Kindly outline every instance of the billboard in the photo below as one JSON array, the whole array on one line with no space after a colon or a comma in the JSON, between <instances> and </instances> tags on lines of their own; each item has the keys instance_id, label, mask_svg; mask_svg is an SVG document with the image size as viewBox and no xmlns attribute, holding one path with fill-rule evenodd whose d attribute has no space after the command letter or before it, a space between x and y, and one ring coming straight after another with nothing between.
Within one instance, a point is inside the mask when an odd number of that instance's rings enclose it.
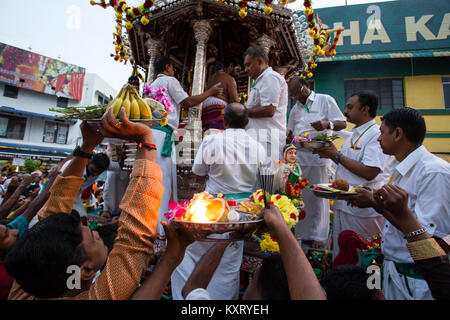
<instances>
[{"instance_id":1,"label":"billboard","mask_svg":"<svg viewBox=\"0 0 450 320\"><path fill-rule=\"evenodd\" d=\"M394 1L324 8L313 10L329 28L345 27L336 48L337 55L366 54L381 52L387 52L392 53L405 51L410 52L431 50L435 51L446 50L450 49L450 0L400 0ZM304 14L300 10L299 14Z\"/></svg>"},{"instance_id":2,"label":"billboard","mask_svg":"<svg viewBox=\"0 0 450 320\"><path fill-rule=\"evenodd\" d=\"M85 74L85 68L70 64L15 47L6 44L0 43L0 81L18 87L23 88L76 100L82 100L83 88Z\"/></svg>"}]
</instances>

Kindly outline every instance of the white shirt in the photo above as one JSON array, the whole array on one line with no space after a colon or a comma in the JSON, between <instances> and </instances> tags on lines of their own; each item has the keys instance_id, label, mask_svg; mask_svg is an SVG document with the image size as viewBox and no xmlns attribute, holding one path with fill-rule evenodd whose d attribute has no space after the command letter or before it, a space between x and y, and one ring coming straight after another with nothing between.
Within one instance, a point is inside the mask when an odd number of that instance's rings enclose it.
<instances>
[{"instance_id":1,"label":"white shirt","mask_svg":"<svg viewBox=\"0 0 450 320\"><path fill-rule=\"evenodd\" d=\"M273 144L278 143L280 150L285 145L286 135L286 118L288 99L288 90L286 80L278 73L273 71L271 67L267 67L257 78L254 83L248 97L247 108L249 109L273 105L276 109L273 117L254 118L250 118L245 130L253 129L253 137L258 137L258 141L263 143L267 142Z\"/></svg>"},{"instance_id":2,"label":"white shirt","mask_svg":"<svg viewBox=\"0 0 450 320\"><path fill-rule=\"evenodd\" d=\"M214 194L221 193L226 194L235 193L254 192L256 185L257 165L259 160L265 164L265 151L261 144L246 133L245 129L236 129L228 128L222 133L206 136L203 141L196 155L192 170L196 175L203 176L208 175L205 191Z\"/></svg>"},{"instance_id":3,"label":"white shirt","mask_svg":"<svg viewBox=\"0 0 450 320\"><path fill-rule=\"evenodd\" d=\"M309 109L309 113L306 109L299 101L295 104L290 113L288 124L287 126L288 130L292 132L294 136L302 136L306 133L309 132L311 136L315 136L332 132L329 130L317 131L309 124L320 120L331 121L347 121L335 101L331 96L324 94L318 94L312 91L307 100L305 104ZM301 166L325 166L331 160L327 159L321 159L318 154L312 154L312 152L299 147L297 157Z\"/></svg>"},{"instance_id":4,"label":"white shirt","mask_svg":"<svg viewBox=\"0 0 450 320\"><path fill-rule=\"evenodd\" d=\"M380 134L379 127L373 119L360 126L353 129L353 134L343 145L341 151L342 155L359 162L367 166L379 168L381 171L374 179L368 180L353 173L340 164L337 167L335 179L343 179L347 180L350 186L354 187L360 185L378 189L388 182L390 175L387 167L389 161L392 157L384 154L378 141L377 140ZM336 209L339 209L356 216L367 217L376 217L381 216L373 208L364 208L352 207L348 205L345 200L337 200L334 205Z\"/></svg>"},{"instance_id":5,"label":"white shirt","mask_svg":"<svg viewBox=\"0 0 450 320\"><path fill-rule=\"evenodd\" d=\"M170 76L159 74L157 78L149 85L152 87L163 87L167 89L166 94L167 97L170 101L173 107L172 111L168 116L168 125L175 131L178 127L180 115L180 103L189 96L184 90L181 85L179 81L175 78Z\"/></svg>"},{"instance_id":6,"label":"white shirt","mask_svg":"<svg viewBox=\"0 0 450 320\"><path fill-rule=\"evenodd\" d=\"M392 184L397 185L409 193L408 205L420 223L427 228L427 232L432 236L434 235L442 238L450 234L450 164L427 151L426 147L422 146L411 153L401 162L395 161L394 163ZM382 242L381 246L385 259L403 263L414 263L406 246L407 242L404 238L402 233L385 219L385 225L383 229Z\"/></svg>"}]
</instances>

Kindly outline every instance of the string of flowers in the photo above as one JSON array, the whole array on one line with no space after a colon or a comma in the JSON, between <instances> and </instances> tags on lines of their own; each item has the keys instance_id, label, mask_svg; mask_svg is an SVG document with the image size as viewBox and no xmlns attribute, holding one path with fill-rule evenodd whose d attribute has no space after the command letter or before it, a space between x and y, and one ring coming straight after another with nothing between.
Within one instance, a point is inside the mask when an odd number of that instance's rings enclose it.
<instances>
[{"instance_id":1,"label":"string of flowers","mask_svg":"<svg viewBox=\"0 0 450 320\"><path fill-rule=\"evenodd\" d=\"M101 0L98 2L91 0L90 3L93 6L97 5L105 9L111 6L116 12L115 16L117 24L115 28L115 32L113 33L115 49L115 53L110 55L117 61L126 63L130 58L130 47L128 41L123 36L122 30L123 28L123 21L125 21L125 27L130 31L133 27L132 21L136 18L140 18L140 22L145 26L150 22L149 17L151 16L150 9L156 0L146 0L140 5L136 7L130 7L125 0L111 0L107 2L105 0Z\"/></svg>"},{"instance_id":2,"label":"string of flowers","mask_svg":"<svg viewBox=\"0 0 450 320\"><path fill-rule=\"evenodd\" d=\"M304 13L307 18L309 30L309 35L313 38L314 42L313 54L309 57L309 61L303 71L300 75L301 78L311 78L313 75L312 71L317 67L317 61L318 57L327 56L335 57L336 53L336 46L340 36L344 28L333 30L328 30L322 26L322 24L319 18L315 19L314 15L314 11L312 7L311 0L304 0L304 4L305 8ZM336 32L332 45L329 44L329 38L331 33Z\"/></svg>"},{"instance_id":3,"label":"string of flowers","mask_svg":"<svg viewBox=\"0 0 450 320\"><path fill-rule=\"evenodd\" d=\"M154 88L150 86L146 83L144 86L143 92L143 96L145 97L149 97L159 102L164 106L167 113L171 113L173 111L173 107L171 104L170 100L167 98L166 93L167 89L163 87L158 87Z\"/></svg>"},{"instance_id":4,"label":"string of flowers","mask_svg":"<svg viewBox=\"0 0 450 320\"><path fill-rule=\"evenodd\" d=\"M271 205L277 206L280 210L282 214L285 221L290 229L293 229L299 220L299 212L290 199L284 195L276 194L271 196ZM264 233L261 238L260 245L261 251L268 253L275 252L279 252L279 248L276 239L272 237L269 233ZM262 206L264 206L263 193L261 189L252 194L252 195L249 199Z\"/></svg>"},{"instance_id":5,"label":"string of flowers","mask_svg":"<svg viewBox=\"0 0 450 320\"><path fill-rule=\"evenodd\" d=\"M264 11L266 15L270 15L271 14L273 10L271 6L273 1L274 0L242 0L237 4L240 8L238 15L243 19L247 16L247 10L246 12L247 3L252 1L259 2L264 2L265 6ZM279 2L281 6L285 6L287 4L288 0L279 0ZM225 0L217 0L221 3L225 2L223 1ZM292 1L290 2L296 2L294 1L296 0Z\"/></svg>"}]
</instances>

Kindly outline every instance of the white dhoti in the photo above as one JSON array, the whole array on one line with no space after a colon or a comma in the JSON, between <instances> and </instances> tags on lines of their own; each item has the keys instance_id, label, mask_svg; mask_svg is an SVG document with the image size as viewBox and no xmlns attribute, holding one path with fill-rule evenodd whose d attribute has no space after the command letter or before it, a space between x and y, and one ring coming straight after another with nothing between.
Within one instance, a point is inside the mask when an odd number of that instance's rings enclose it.
<instances>
[{"instance_id":1,"label":"white dhoti","mask_svg":"<svg viewBox=\"0 0 450 320\"><path fill-rule=\"evenodd\" d=\"M237 241L230 244L226 249L219 264L210 281L206 289L212 300L237 300L239 296L240 282L240 269L243 255L244 241ZM183 261L172 273L171 280L172 296L174 300L183 300L181 292L187 280L204 254L215 244L211 242L196 241L187 247Z\"/></svg>"},{"instance_id":2,"label":"white dhoti","mask_svg":"<svg viewBox=\"0 0 450 320\"><path fill-rule=\"evenodd\" d=\"M383 265L383 277L382 290L384 295L387 300L434 300L430 290L426 281L406 276L398 273L397 269L393 261L390 261L385 259Z\"/></svg>"},{"instance_id":3,"label":"white dhoti","mask_svg":"<svg viewBox=\"0 0 450 320\"><path fill-rule=\"evenodd\" d=\"M297 223L295 233L303 240L312 240L324 242L328 239L330 216L329 212L330 210L329 200L327 199L317 197L313 195L309 188L311 184L328 183L328 174L326 166L301 166L302 170L302 174L309 182L309 186L303 190L303 199L305 206L306 217Z\"/></svg>"},{"instance_id":4,"label":"white dhoti","mask_svg":"<svg viewBox=\"0 0 450 320\"><path fill-rule=\"evenodd\" d=\"M159 209L159 221L168 221L168 219L164 217L164 214L169 211L168 209L168 205L171 200L177 201L177 183L176 160L176 156L175 147L172 143L172 157L164 157L160 154L163 148L166 133L156 129L152 129L154 139L154 143L157 149L156 151L157 157L156 157L158 165L160 166L162 173L162 180L164 191ZM158 234L163 235L165 234L162 224L158 223L157 232Z\"/></svg>"},{"instance_id":5,"label":"white dhoti","mask_svg":"<svg viewBox=\"0 0 450 320\"><path fill-rule=\"evenodd\" d=\"M364 217L353 215L338 209L334 209L333 230L333 259L335 259L339 252L338 237L341 232L345 230L351 230L357 233L364 239L371 239L372 237L382 233L384 218L383 216L373 217ZM335 201L341 201L340 199Z\"/></svg>"}]
</instances>

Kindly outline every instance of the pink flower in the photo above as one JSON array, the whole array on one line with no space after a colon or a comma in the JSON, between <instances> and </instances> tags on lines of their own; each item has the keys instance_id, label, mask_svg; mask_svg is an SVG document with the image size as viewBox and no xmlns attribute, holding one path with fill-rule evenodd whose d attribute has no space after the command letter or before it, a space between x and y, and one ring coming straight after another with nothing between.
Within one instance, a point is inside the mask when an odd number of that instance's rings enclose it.
<instances>
[{"instance_id":1,"label":"pink flower","mask_svg":"<svg viewBox=\"0 0 450 320\"><path fill-rule=\"evenodd\" d=\"M170 201L168 206L169 210L174 210L178 205L178 203L176 201L172 200Z\"/></svg>"}]
</instances>

